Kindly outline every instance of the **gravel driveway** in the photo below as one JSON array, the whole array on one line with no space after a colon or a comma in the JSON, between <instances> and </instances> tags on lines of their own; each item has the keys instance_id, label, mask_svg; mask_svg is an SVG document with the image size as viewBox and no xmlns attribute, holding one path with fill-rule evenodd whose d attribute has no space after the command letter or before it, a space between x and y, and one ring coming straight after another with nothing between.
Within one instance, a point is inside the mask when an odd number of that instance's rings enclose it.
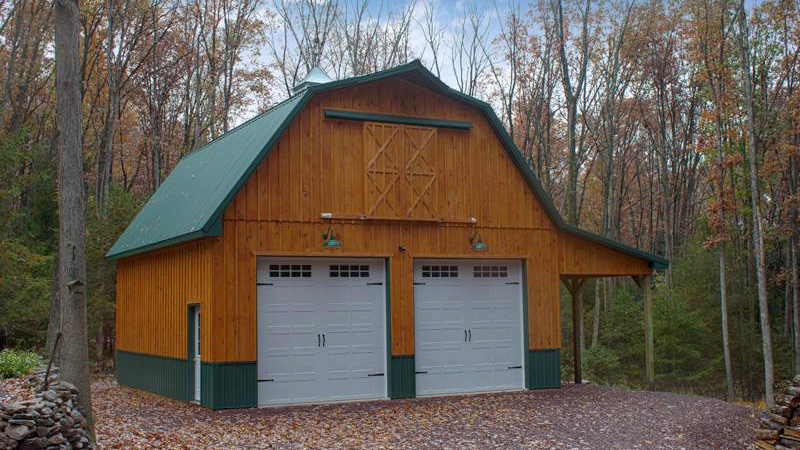
<instances>
[{"instance_id":1,"label":"gravel driveway","mask_svg":"<svg viewBox=\"0 0 800 450\"><path fill-rule=\"evenodd\" d=\"M97 431L99 442L104 449L315 449L729 449L747 448L756 422L754 411L748 408L709 398L666 393L630 391L592 385L566 386L560 389L328 405L221 411L216 412L115 385L109 378L95 384L95 408L98 420Z\"/></svg>"}]
</instances>

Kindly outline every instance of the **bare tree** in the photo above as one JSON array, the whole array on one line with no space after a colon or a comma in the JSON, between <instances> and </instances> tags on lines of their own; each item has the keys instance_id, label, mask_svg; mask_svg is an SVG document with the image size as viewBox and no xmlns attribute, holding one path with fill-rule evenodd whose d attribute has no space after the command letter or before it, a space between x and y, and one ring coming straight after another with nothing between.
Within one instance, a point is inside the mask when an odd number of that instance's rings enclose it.
<instances>
[{"instance_id":1,"label":"bare tree","mask_svg":"<svg viewBox=\"0 0 800 450\"><path fill-rule=\"evenodd\" d=\"M417 22L425 39L427 48L430 50L432 60L430 65L437 77L441 77L441 55L443 28L440 24L440 13L437 5L429 1L423 1L424 13L424 23Z\"/></svg>"},{"instance_id":2,"label":"bare tree","mask_svg":"<svg viewBox=\"0 0 800 450\"><path fill-rule=\"evenodd\" d=\"M514 105L516 101L519 73L524 50L523 46L527 36L526 24L522 21L519 2L515 0L508 0L507 11L504 18L498 7L495 3L496 18L500 28L498 36L495 40L498 48L499 55L491 51L481 42L483 51L491 69L490 73L494 80L496 88L499 94L502 110L502 116L511 135L515 136Z\"/></svg>"},{"instance_id":3,"label":"bare tree","mask_svg":"<svg viewBox=\"0 0 800 450\"><path fill-rule=\"evenodd\" d=\"M567 38L565 30L565 22L561 0L551 0L551 7L554 18L557 43L561 72L561 80L567 107L567 161L568 171L566 205L566 212L567 220L573 224L578 224L578 213L577 190L579 165L577 151L576 131L578 120L578 102L583 92L587 75L587 68L590 57L589 52L589 26L590 0L586 1L581 13L581 35L579 43L577 70L577 77L574 84L570 74L570 65L567 50Z\"/></svg>"},{"instance_id":4,"label":"bare tree","mask_svg":"<svg viewBox=\"0 0 800 450\"><path fill-rule=\"evenodd\" d=\"M357 76L389 68L408 61L410 57L409 45L411 26L414 21L413 16L416 5L414 0L399 8L391 6L386 7L382 1L375 14L371 13L369 0L362 0L351 8L348 3L344 4L341 12L338 16L337 25L332 34L331 45L323 58L334 71L336 77Z\"/></svg>"},{"instance_id":5,"label":"bare tree","mask_svg":"<svg viewBox=\"0 0 800 450\"><path fill-rule=\"evenodd\" d=\"M61 374L63 379L74 384L79 390L79 403L93 430L93 420L88 359L86 300L85 215L85 201L83 191L82 117L81 78L79 52L79 9L78 0L57 0L54 4L56 76L56 122L58 130L58 186L59 216L58 289L60 301L61 319L60 327L63 337Z\"/></svg>"},{"instance_id":6,"label":"bare tree","mask_svg":"<svg viewBox=\"0 0 800 450\"><path fill-rule=\"evenodd\" d=\"M271 38L267 42L280 75L283 86L287 94L291 94L291 90L310 69L321 65L340 12L341 7L338 0L274 0L274 7L281 22L275 25L278 31L273 31Z\"/></svg>"},{"instance_id":7,"label":"bare tree","mask_svg":"<svg viewBox=\"0 0 800 450\"><path fill-rule=\"evenodd\" d=\"M489 62L484 51L488 41L488 33L489 25L485 11L479 7L477 1L469 1L465 3L464 8L456 20L455 31L449 46L449 59L457 87L462 92L471 96L478 95L479 81L489 66Z\"/></svg>"}]
</instances>

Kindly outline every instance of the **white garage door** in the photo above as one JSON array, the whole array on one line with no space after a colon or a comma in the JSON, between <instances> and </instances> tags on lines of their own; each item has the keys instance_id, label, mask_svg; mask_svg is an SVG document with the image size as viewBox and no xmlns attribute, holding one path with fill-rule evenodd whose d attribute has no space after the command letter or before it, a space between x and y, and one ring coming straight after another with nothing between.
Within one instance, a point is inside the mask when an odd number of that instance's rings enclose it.
<instances>
[{"instance_id":1,"label":"white garage door","mask_svg":"<svg viewBox=\"0 0 800 450\"><path fill-rule=\"evenodd\" d=\"M519 261L470 260L446 261L415 261L414 271L415 353L417 395L425 395L517 389L524 388L522 313L522 291Z\"/></svg>"},{"instance_id":2,"label":"white garage door","mask_svg":"<svg viewBox=\"0 0 800 450\"><path fill-rule=\"evenodd\" d=\"M379 398L386 398L385 278L384 262L380 260L317 259L259 259L257 266L258 298L257 318L258 328L258 405L300 403Z\"/></svg>"}]
</instances>

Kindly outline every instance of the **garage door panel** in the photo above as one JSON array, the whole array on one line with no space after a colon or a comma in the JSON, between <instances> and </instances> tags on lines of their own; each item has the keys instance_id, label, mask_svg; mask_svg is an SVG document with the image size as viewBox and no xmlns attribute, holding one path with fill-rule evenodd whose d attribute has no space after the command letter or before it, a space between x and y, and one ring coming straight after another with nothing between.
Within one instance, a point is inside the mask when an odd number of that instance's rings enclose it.
<instances>
[{"instance_id":1,"label":"garage door panel","mask_svg":"<svg viewBox=\"0 0 800 450\"><path fill-rule=\"evenodd\" d=\"M484 391L522 388L524 383L521 370L507 368L522 366L523 357L522 340L522 296L521 295L519 261L416 261L414 268L415 341L417 372L417 395Z\"/></svg>"},{"instance_id":2,"label":"garage door panel","mask_svg":"<svg viewBox=\"0 0 800 450\"><path fill-rule=\"evenodd\" d=\"M385 377L368 377L369 374L382 374L385 370L385 317L384 264L382 260L347 260L320 258L305 260L258 260L258 350L259 404L280 404L316 402L349 399L386 398Z\"/></svg>"}]
</instances>

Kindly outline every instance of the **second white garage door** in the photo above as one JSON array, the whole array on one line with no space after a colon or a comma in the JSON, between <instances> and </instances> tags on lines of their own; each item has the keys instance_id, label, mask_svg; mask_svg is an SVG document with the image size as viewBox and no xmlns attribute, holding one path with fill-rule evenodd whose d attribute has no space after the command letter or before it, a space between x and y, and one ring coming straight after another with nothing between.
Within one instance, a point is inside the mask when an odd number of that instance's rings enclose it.
<instances>
[{"instance_id":1,"label":"second white garage door","mask_svg":"<svg viewBox=\"0 0 800 450\"><path fill-rule=\"evenodd\" d=\"M464 260L447 261L433 260L414 262L414 290L416 395L427 395L517 389L524 388L523 347L523 318L520 261Z\"/></svg>"},{"instance_id":2,"label":"second white garage door","mask_svg":"<svg viewBox=\"0 0 800 450\"><path fill-rule=\"evenodd\" d=\"M257 264L258 298L257 318L258 336L258 404L264 405L386 398L385 269L383 260L318 259L259 259Z\"/></svg>"}]
</instances>

